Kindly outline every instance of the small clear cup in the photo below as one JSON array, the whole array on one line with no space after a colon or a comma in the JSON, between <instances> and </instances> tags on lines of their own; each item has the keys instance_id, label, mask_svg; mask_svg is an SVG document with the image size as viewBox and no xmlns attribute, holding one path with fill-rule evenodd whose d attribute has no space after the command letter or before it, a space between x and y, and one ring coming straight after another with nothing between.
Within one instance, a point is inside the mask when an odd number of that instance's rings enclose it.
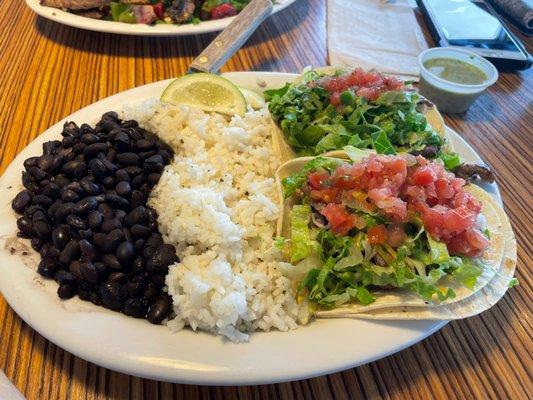
<instances>
[{"instance_id":1,"label":"small clear cup","mask_svg":"<svg viewBox=\"0 0 533 400\"><path fill-rule=\"evenodd\" d=\"M472 52L459 49L443 47L445 48L434 48L428 49L419 54L418 58L420 73L419 91L421 95L436 104L439 111L449 113L459 113L467 111L471 105L485 89L495 83L498 78L498 73L494 65L482 57ZM452 82L441 78L430 72L424 65L425 62L435 58L450 58L468 63L478 68L484 72L487 77L486 81L480 84L471 85Z\"/></svg>"}]
</instances>

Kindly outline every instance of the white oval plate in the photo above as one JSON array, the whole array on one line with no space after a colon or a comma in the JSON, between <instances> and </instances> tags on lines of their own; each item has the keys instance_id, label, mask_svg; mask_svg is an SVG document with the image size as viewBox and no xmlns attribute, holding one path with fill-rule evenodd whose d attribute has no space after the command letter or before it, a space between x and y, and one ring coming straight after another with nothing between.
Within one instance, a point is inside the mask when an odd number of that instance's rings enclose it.
<instances>
[{"instance_id":1,"label":"white oval plate","mask_svg":"<svg viewBox=\"0 0 533 400\"><path fill-rule=\"evenodd\" d=\"M132 24L110 21L93 19L81 16L55 8L42 6L39 0L26 0L26 4L37 14L47 19L73 27L87 30L119 34L146 36L182 36L206 33L220 31L227 27L234 18L232 17L216 20L204 21L194 26L192 23L180 25L164 24L151 25L143 24ZM284 9L296 0L277 0L273 8L273 14Z\"/></svg>"},{"instance_id":2,"label":"white oval plate","mask_svg":"<svg viewBox=\"0 0 533 400\"><path fill-rule=\"evenodd\" d=\"M21 173L24 159L42 153L41 146L43 142L59 138L65 121L96 123L103 112L120 109L133 98L137 101L159 96L171 80L167 80L135 88L107 98L83 109L62 120L40 135L14 159L0 180L0 240L0 289L7 301L20 317L46 338L75 355L104 367L133 375L172 382L221 385L240 384L262 384L301 379L334 372L361 365L381 358L417 343L445 325L447 321L370 321L347 319L316 320L308 325L286 333L275 331L254 333L249 343L235 344L207 333L186 330L173 334L164 326L158 326L92 305L76 298L66 301L59 300L56 294L57 284L52 280L44 280L35 272L39 255L30 248L27 240L19 240L15 243L26 243L28 255L12 254L5 242L16 233L16 216L10 205L12 199L21 188ZM224 75L240 86L257 90L276 87L294 79L296 75L275 73L243 72ZM469 163L482 161L470 146L452 130L451 135L456 149ZM493 184L489 189L499 199L497 187Z\"/></svg>"}]
</instances>

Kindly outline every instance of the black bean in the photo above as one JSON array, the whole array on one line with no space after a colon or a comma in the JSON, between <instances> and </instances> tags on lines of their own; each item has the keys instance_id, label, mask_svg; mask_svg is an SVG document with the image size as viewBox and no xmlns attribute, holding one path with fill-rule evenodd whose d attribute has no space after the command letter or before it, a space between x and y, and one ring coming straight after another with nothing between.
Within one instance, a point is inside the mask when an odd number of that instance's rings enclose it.
<instances>
[{"instance_id":1,"label":"black bean","mask_svg":"<svg viewBox=\"0 0 533 400\"><path fill-rule=\"evenodd\" d=\"M55 199L59 198L60 194L60 189L58 185L54 183L51 183L42 189L41 194L55 200Z\"/></svg>"},{"instance_id":2,"label":"black bean","mask_svg":"<svg viewBox=\"0 0 533 400\"><path fill-rule=\"evenodd\" d=\"M65 222L68 215L72 213L74 211L75 205L74 203L70 202L66 202L58 206L53 216L54 219L59 222Z\"/></svg>"},{"instance_id":3,"label":"black bean","mask_svg":"<svg viewBox=\"0 0 533 400\"><path fill-rule=\"evenodd\" d=\"M32 229L36 236L41 239L47 239L50 235L50 227L49 227L47 222L42 220L37 220L32 223Z\"/></svg>"},{"instance_id":4,"label":"black bean","mask_svg":"<svg viewBox=\"0 0 533 400\"><path fill-rule=\"evenodd\" d=\"M35 209L31 214L32 222L39 221L47 221L47 219L42 208L40 209Z\"/></svg>"},{"instance_id":5,"label":"black bean","mask_svg":"<svg viewBox=\"0 0 533 400\"><path fill-rule=\"evenodd\" d=\"M79 142L81 143L77 143L72 147L72 151L77 154L79 155L83 153L84 149L88 146L86 144Z\"/></svg>"},{"instance_id":6,"label":"black bean","mask_svg":"<svg viewBox=\"0 0 533 400\"><path fill-rule=\"evenodd\" d=\"M113 208L110 205L103 203L98 206L98 210L102 215L104 219L110 219L114 217L114 212Z\"/></svg>"},{"instance_id":7,"label":"black bean","mask_svg":"<svg viewBox=\"0 0 533 400\"><path fill-rule=\"evenodd\" d=\"M51 248L54 247L52 242L48 241L45 241L39 252L42 258L51 256Z\"/></svg>"},{"instance_id":8,"label":"black bean","mask_svg":"<svg viewBox=\"0 0 533 400\"><path fill-rule=\"evenodd\" d=\"M102 257L102 262L108 267L113 270L122 270L122 266L116 256L112 254L104 254Z\"/></svg>"},{"instance_id":9,"label":"black bean","mask_svg":"<svg viewBox=\"0 0 533 400\"><path fill-rule=\"evenodd\" d=\"M61 145L61 141L57 140L52 140L54 141L50 141L43 143L42 147L43 149L43 154L48 155L53 155L56 149L60 147Z\"/></svg>"},{"instance_id":10,"label":"black bean","mask_svg":"<svg viewBox=\"0 0 533 400\"><path fill-rule=\"evenodd\" d=\"M26 207L29 206L32 201L32 197L33 197L32 193L28 190L23 190L16 195L12 202L12 208L18 213L23 213Z\"/></svg>"},{"instance_id":11,"label":"black bean","mask_svg":"<svg viewBox=\"0 0 533 400\"><path fill-rule=\"evenodd\" d=\"M81 300L88 301L90 298L91 292L82 288L80 288L78 292L78 295Z\"/></svg>"},{"instance_id":12,"label":"black bean","mask_svg":"<svg viewBox=\"0 0 533 400\"><path fill-rule=\"evenodd\" d=\"M101 225L100 228L101 232L105 233L109 233L115 229L119 229L123 226L122 225L118 219L114 218L112 219L104 220Z\"/></svg>"},{"instance_id":13,"label":"black bean","mask_svg":"<svg viewBox=\"0 0 533 400\"><path fill-rule=\"evenodd\" d=\"M149 228L145 226L137 224L136 224L131 227L130 231L132 235L136 238L145 238L149 237L152 232L153 231Z\"/></svg>"},{"instance_id":14,"label":"black bean","mask_svg":"<svg viewBox=\"0 0 533 400\"><path fill-rule=\"evenodd\" d=\"M86 214L94 210L98 207L98 202L95 196L89 196L77 202L74 208L74 213L79 214Z\"/></svg>"},{"instance_id":15,"label":"black bean","mask_svg":"<svg viewBox=\"0 0 533 400\"><path fill-rule=\"evenodd\" d=\"M171 149L167 150L164 149L159 151L159 154L163 159L164 164L166 164L170 163L173 154Z\"/></svg>"},{"instance_id":16,"label":"black bean","mask_svg":"<svg viewBox=\"0 0 533 400\"><path fill-rule=\"evenodd\" d=\"M87 145L93 144L98 142L99 140L98 136L92 133L85 133L80 137L81 142Z\"/></svg>"},{"instance_id":17,"label":"black bean","mask_svg":"<svg viewBox=\"0 0 533 400\"><path fill-rule=\"evenodd\" d=\"M157 184L161 176L161 174L159 173L150 173L147 178L148 183L153 186Z\"/></svg>"},{"instance_id":18,"label":"black bean","mask_svg":"<svg viewBox=\"0 0 533 400\"><path fill-rule=\"evenodd\" d=\"M78 139L76 137L72 136L67 136L62 139L62 146L64 149L68 149L72 147L76 144L78 143Z\"/></svg>"},{"instance_id":19,"label":"black bean","mask_svg":"<svg viewBox=\"0 0 533 400\"><path fill-rule=\"evenodd\" d=\"M165 286L165 275L159 274L154 274L152 276L151 274L150 280L157 286L155 287L161 288Z\"/></svg>"},{"instance_id":20,"label":"black bean","mask_svg":"<svg viewBox=\"0 0 533 400\"><path fill-rule=\"evenodd\" d=\"M108 119L102 122L102 126L105 131L110 132L114 129L119 128L120 128L120 126L116 121Z\"/></svg>"},{"instance_id":21,"label":"black bean","mask_svg":"<svg viewBox=\"0 0 533 400\"><path fill-rule=\"evenodd\" d=\"M147 241L146 244L148 246L156 248L163 244L163 240L162 235L156 232L154 232Z\"/></svg>"},{"instance_id":22,"label":"black bean","mask_svg":"<svg viewBox=\"0 0 533 400\"><path fill-rule=\"evenodd\" d=\"M130 177L126 169L120 169L116 171L115 176L117 182L121 182L124 181L128 182L130 181Z\"/></svg>"},{"instance_id":23,"label":"black bean","mask_svg":"<svg viewBox=\"0 0 533 400\"><path fill-rule=\"evenodd\" d=\"M138 190L133 190L131 195L130 198L130 205L132 209L136 208L137 207L146 204L146 203L148 196L140 191Z\"/></svg>"},{"instance_id":24,"label":"black bean","mask_svg":"<svg viewBox=\"0 0 533 400\"><path fill-rule=\"evenodd\" d=\"M54 158L52 155L46 155L46 154L42 156L37 160L37 167L46 172L50 170L53 164Z\"/></svg>"},{"instance_id":25,"label":"black bean","mask_svg":"<svg viewBox=\"0 0 533 400\"><path fill-rule=\"evenodd\" d=\"M130 176L135 176L143 173L143 169L141 167L133 166L135 165L131 165L126 167L126 170Z\"/></svg>"},{"instance_id":26,"label":"black bean","mask_svg":"<svg viewBox=\"0 0 533 400\"><path fill-rule=\"evenodd\" d=\"M89 295L89 300L94 304L98 306L99 306L103 303L102 302L98 293L96 292L90 292Z\"/></svg>"},{"instance_id":27,"label":"black bean","mask_svg":"<svg viewBox=\"0 0 533 400\"><path fill-rule=\"evenodd\" d=\"M106 247L107 239L107 235L103 233L95 233L93 237L93 243L101 249L103 249Z\"/></svg>"},{"instance_id":28,"label":"black bean","mask_svg":"<svg viewBox=\"0 0 533 400\"><path fill-rule=\"evenodd\" d=\"M73 297L76 293L74 288L71 284L65 283L64 284L60 284L57 290L58 297L62 299L69 299Z\"/></svg>"},{"instance_id":29,"label":"black bean","mask_svg":"<svg viewBox=\"0 0 533 400\"><path fill-rule=\"evenodd\" d=\"M43 241L40 239L35 237L31 239L31 246L34 250L39 251L41 248L43 244Z\"/></svg>"},{"instance_id":30,"label":"black bean","mask_svg":"<svg viewBox=\"0 0 533 400\"><path fill-rule=\"evenodd\" d=\"M47 196L39 194L40 195L34 195L32 202L34 204L38 204L42 205L46 207L50 206L53 202L51 198Z\"/></svg>"},{"instance_id":31,"label":"black bean","mask_svg":"<svg viewBox=\"0 0 533 400\"><path fill-rule=\"evenodd\" d=\"M152 156L156 154L157 154L157 149L154 149L152 150L138 153L139 157L143 160Z\"/></svg>"},{"instance_id":32,"label":"black bean","mask_svg":"<svg viewBox=\"0 0 533 400\"><path fill-rule=\"evenodd\" d=\"M106 267L104 263L102 262L94 262L93 264L98 273L99 276L101 280L103 279L107 276L108 272Z\"/></svg>"},{"instance_id":33,"label":"black bean","mask_svg":"<svg viewBox=\"0 0 533 400\"><path fill-rule=\"evenodd\" d=\"M51 173L56 173L62 169L63 164L67 161L65 156L63 155L56 155L53 160L51 165L50 168Z\"/></svg>"},{"instance_id":34,"label":"black bean","mask_svg":"<svg viewBox=\"0 0 533 400\"><path fill-rule=\"evenodd\" d=\"M102 215L99 211L95 210L94 210L89 213L89 214L87 219L89 227L93 230L97 230L100 226L103 220L103 216Z\"/></svg>"},{"instance_id":35,"label":"black bean","mask_svg":"<svg viewBox=\"0 0 533 400\"><path fill-rule=\"evenodd\" d=\"M88 228L84 219L76 215L72 214L71 214L67 217L66 221L68 225L69 225L76 230L82 230Z\"/></svg>"},{"instance_id":36,"label":"black bean","mask_svg":"<svg viewBox=\"0 0 533 400\"><path fill-rule=\"evenodd\" d=\"M146 308L144 304L139 299L135 298L130 298L125 301L124 306L124 314L125 314L132 317L139 318L143 318L146 314Z\"/></svg>"},{"instance_id":37,"label":"black bean","mask_svg":"<svg viewBox=\"0 0 533 400\"><path fill-rule=\"evenodd\" d=\"M118 246L124 239L124 235L122 230L120 229L116 229L112 231L107 235L107 237L108 247L109 251L114 252Z\"/></svg>"},{"instance_id":38,"label":"black bean","mask_svg":"<svg viewBox=\"0 0 533 400\"><path fill-rule=\"evenodd\" d=\"M66 174L74 177L78 179L84 176L87 172L87 166L85 162L84 161L76 160L72 160L74 161L69 161L64 164L62 168L62 171Z\"/></svg>"},{"instance_id":39,"label":"black bean","mask_svg":"<svg viewBox=\"0 0 533 400\"><path fill-rule=\"evenodd\" d=\"M93 128L88 124L85 123L80 126L80 134L82 135L86 133L91 133L93 132Z\"/></svg>"},{"instance_id":40,"label":"black bean","mask_svg":"<svg viewBox=\"0 0 533 400\"><path fill-rule=\"evenodd\" d=\"M172 300L170 296L166 294L163 294L158 297L150 307L146 318L150 322L154 324L158 324L162 322L168 315L170 313L172 304Z\"/></svg>"},{"instance_id":41,"label":"black bean","mask_svg":"<svg viewBox=\"0 0 533 400\"><path fill-rule=\"evenodd\" d=\"M107 281L109 281L123 283L125 282L127 277L126 274L125 274L121 272L113 272L111 273L110 273L107 279Z\"/></svg>"},{"instance_id":42,"label":"black bean","mask_svg":"<svg viewBox=\"0 0 533 400\"><path fill-rule=\"evenodd\" d=\"M21 217L17 219L17 226L20 232L24 235L28 237L32 236L34 232L33 231L31 219L27 217Z\"/></svg>"},{"instance_id":43,"label":"black bean","mask_svg":"<svg viewBox=\"0 0 533 400\"><path fill-rule=\"evenodd\" d=\"M123 223L124 219L125 219L126 213L124 210L116 210L115 214L115 218L122 223Z\"/></svg>"},{"instance_id":44,"label":"black bean","mask_svg":"<svg viewBox=\"0 0 533 400\"><path fill-rule=\"evenodd\" d=\"M84 156L88 159L91 159L95 157L100 153L105 153L109 148L109 144L104 142L100 142L98 143L90 144L86 146L83 152Z\"/></svg>"},{"instance_id":45,"label":"black bean","mask_svg":"<svg viewBox=\"0 0 533 400\"><path fill-rule=\"evenodd\" d=\"M143 239L138 239L134 242L134 246L135 248L138 252L142 252L146 243L147 242Z\"/></svg>"},{"instance_id":46,"label":"black bean","mask_svg":"<svg viewBox=\"0 0 533 400\"><path fill-rule=\"evenodd\" d=\"M142 258L143 257L137 257L133 262L131 266L131 269L132 273L138 274L143 273L145 268L145 264Z\"/></svg>"},{"instance_id":47,"label":"black bean","mask_svg":"<svg viewBox=\"0 0 533 400\"><path fill-rule=\"evenodd\" d=\"M168 270L168 266L177 260L174 246L167 244L162 244L156 248L154 254L148 259L146 264L147 270L151 273L166 273Z\"/></svg>"},{"instance_id":48,"label":"black bean","mask_svg":"<svg viewBox=\"0 0 533 400\"><path fill-rule=\"evenodd\" d=\"M133 128L138 127L138 122L134 120L129 120L122 122L121 126L124 128Z\"/></svg>"},{"instance_id":49,"label":"black bean","mask_svg":"<svg viewBox=\"0 0 533 400\"><path fill-rule=\"evenodd\" d=\"M26 170L30 170L28 169L37 165L37 161L39 158L38 156L34 156L26 159L23 163L23 165Z\"/></svg>"},{"instance_id":50,"label":"black bean","mask_svg":"<svg viewBox=\"0 0 533 400\"><path fill-rule=\"evenodd\" d=\"M80 183L86 195L90 196L94 196L101 193L102 191L101 187L97 184L88 180L81 180Z\"/></svg>"},{"instance_id":51,"label":"black bean","mask_svg":"<svg viewBox=\"0 0 533 400\"><path fill-rule=\"evenodd\" d=\"M46 178L46 174L43 170L36 166L32 167L31 167L28 172L36 181L41 181L45 179Z\"/></svg>"},{"instance_id":52,"label":"black bean","mask_svg":"<svg viewBox=\"0 0 533 400\"><path fill-rule=\"evenodd\" d=\"M54 245L60 251L64 249L66 245L70 242L71 239L70 230L67 226L61 225L59 226L53 230L52 235L52 240Z\"/></svg>"},{"instance_id":53,"label":"black bean","mask_svg":"<svg viewBox=\"0 0 533 400\"><path fill-rule=\"evenodd\" d=\"M118 120L118 115L117 113L113 111L110 111L103 114L101 119L104 120L109 120L114 121Z\"/></svg>"},{"instance_id":54,"label":"black bean","mask_svg":"<svg viewBox=\"0 0 533 400\"><path fill-rule=\"evenodd\" d=\"M123 229L122 227L122 231L124 235L125 240L128 241L132 242L133 240L133 238L129 230L130 229L128 229L124 227Z\"/></svg>"},{"instance_id":55,"label":"black bean","mask_svg":"<svg viewBox=\"0 0 533 400\"><path fill-rule=\"evenodd\" d=\"M79 251L79 245L77 241L73 240L71 240L64 248L61 252L59 259L60 262L65 265L68 265L78 257Z\"/></svg>"},{"instance_id":56,"label":"black bean","mask_svg":"<svg viewBox=\"0 0 533 400\"><path fill-rule=\"evenodd\" d=\"M81 195L83 194L83 189L78 181L74 181L72 182L66 186L64 190L71 190Z\"/></svg>"},{"instance_id":57,"label":"black bean","mask_svg":"<svg viewBox=\"0 0 533 400\"><path fill-rule=\"evenodd\" d=\"M108 173L109 172L105 165L101 160L94 158L89 161L89 162L88 166L89 170L93 175L99 179L103 179Z\"/></svg>"},{"instance_id":58,"label":"black bean","mask_svg":"<svg viewBox=\"0 0 533 400\"><path fill-rule=\"evenodd\" d=\"M145 178L143 174L138 174L140 175L137 175L132 179L131 184L132 188L137 189L139 189L141 185L145 182Z\"/></svg>"},{"instance_id":59,"label":"black bean","mask_svg":"<svg viewBox=\"0 0 533 400\"><path fill-rule=\"evenodd\" d=\"M70 121L71 122L65 122L62 133L63 136L68 136L70 135L75 136L79 135L79 127L74 122Z\"/></svg>"},{"instance_id":60,"label":"black bean","mask_svg":"<svg viewBox=\"0 0 533 400\"><path fill-rule=\"evenodd\" d=\"M43 257L38 266L38 273L43 276L51 278L54 276L56 268L56 262L53 258L49 257Z\"/></svg>"},{"instance_id":61,"label":"black bean","mask_svg":"<svg viewBox=\"0 0 533 400\"><path fill-rule=\"evenodd\" d=\"M146 207L141 205L133 209L125 218L124 222L127 227L131 227L136 224L140 224L143 225L147 223L148 219L148 214L147 209Z\"/></svg>"},{"instance_id":62,"label":"black bean","mask_svg":"<svg viewBox=\"0 0 533 400\"><path fill-rule=\"evenodd\" d=\"M126 181L122 181L118 183L115 188L116 193L120 196L125 197L130 195L132 190L130 184Z\"/></svg>"},{"instance_id":63,"label":"black bean","mask_svg":"<svg viewBox=\"0 0 533 400\"><path fill-rule=\"evenodd\" d=\"M123 165L130 166L134 166L138 165L139 161L139 157L137 154L130 152L125 152L123 153L117 154L117 160Z\"/></svg>"},{"instance_id":64,"label":"black bean","mask_svg":"<svg viewBox=\"0 0 533 400\"><path fill-rule=\"evenodd\" d=\"M112 206L113 206L120 209L126 209L130 207L130 204L128 200L118 195L110 193L106 193L105 198L106 202Z\"/></svg>"},{"instance_id":65,"label":"black bean","mask_svg":"<svg viewBox=\"0 0 533 400\"><path fill-rule=\"evenodd\" d=\"M123 241L125 242L120 243L116 251L116 255L121 264L125 264L127 265L135 258L136 254L136 253L135 249L132 243L128 241Z\"/></svg>"},{"instance_id":66,"label":"black bean","mask_svg":"<svg viewBox=\"0 0 533 400\"><path fill-rule=\"evenodd\" d=\"M61 174L55 176L54 181L61 189L66 186L70 183L70 180L63 175Z\"/></svg>"},{"instance_id":67,"label":"black bean","mask_svg":"<svg viewBox=\"0 0 533 400\"><path fill-rule=\"evenodd\" d=\"M61 269L62 270L58 270L55 274L54 279L60 284L66 283L74 285L76 284L76 280L75 276L71 273L65 270Z\"/></svg>"},{"instance_id":68,"label":"black bean","mask_svg":"<svg viewBox=\"0 0 533 400\"><path fill-rule=\"evenodd\" d=\"M105 282L99 286L99 291L100 297L104 306L113 310L120 311L126 299L127 295L126 291L120 283L114 282Z\"/></svg>"},{"instance_id":69,"label":"black bean","mask_svg":"<svg viewBox=\"0 0 533 400\"><path fill-rule=\"evenodd\" d=\"M143 165L143 166L147 171L151 171L160 172L164 169L163 162L164 162L162 157L158 154L156 154L144 160Z\"/></svg>"},{"instance_id":70,"label":"black bean","mask_svg":"<svg viewBox=\"0 0 533 400\"><path fill-rule=\"evenodd\" d=\"M422 150L421 155L426 158L435 158L437 154L438 150L436 146L432 145L428 145Z\"/></svg>"},{"instance_id":71,"label":"black bean","mask_svg":"<svg viewBox=\"0 0 533 400\"><path fill-rule=\"evenodd\" d=\"M67 202L75 202L79 200L79 195L75 191L68 189L64 190L63 191L61 197L62 201Z\"/></svg>"},{"instance_id":72,"label":"black bean","mask_svg":"<svg viewBox=\"0 0 533 400\"><path fill-rule=\"evenodd\" d=\"M97 252L92 244L86 239L83 239L79 241L80 250L82 259L84 260L88 260L92 262L96 260L98 255Z\"/></svg>"},{"instance_id":73,"label":"black bean","mask_svg":"<svg viewBox=\"0 0 533 400\"><path fill-rule=\"evenodd\" d=\"M141 276L134 276L132 279L125 284L125 287L128 292L129 295L133 297L142 296L144 291L145 285L145 279Z\"/></svg>"},{"instance_id":74,"label":"black bean","mask_svg":"<svg viewBox=\"0 0 533 400\"><path fill-rule=\"evenodd\" d=\"M112 176L108 176L102 180L103 185L108 189L115 187L116 181Z\"/></svg>"},{"instance_id":75,"label":"black bean","mask_svg":"<svg viewBox=\"0 0 533 400\"><path fill-rule=\"evenodd\" d=\"M127 151L131 149L130 138L126 132L124 131L120 131L116 132L114 131L112 132L111 133L112 137L115 147L117 150L122 152Z\"/></svg>"},{"instance_id":76,"label":"black bean","mask_svg":"<svg viewBox=\"0 0 533 400\"><path fill-rule=\"evenodd\" d=\"M154 143L151 141L147 139L140 139L136 141L135 146L138 151L143 152L150 150L154 148Z\"/></svg>"},{"instance_id":77,"label":"black bean","mask_svg":"<svg viewBox=\"0 0 533 400\"><path fill-rule=\"evenodd\" d=\"M99 282L99 276L97 271L93 264L89 262L83 262L85 263L81 263L80 268L81 274L84 279L91 283L95 284Z\"/></svg>"}]
</instances>

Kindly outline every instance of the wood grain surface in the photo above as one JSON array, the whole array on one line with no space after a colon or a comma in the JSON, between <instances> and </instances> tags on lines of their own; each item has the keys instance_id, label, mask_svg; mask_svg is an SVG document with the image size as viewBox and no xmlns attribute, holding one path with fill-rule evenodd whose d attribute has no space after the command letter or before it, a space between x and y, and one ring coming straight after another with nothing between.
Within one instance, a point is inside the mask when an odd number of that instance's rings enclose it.
<instances>
[{"instance_id":1,"label":"wood grain surface","mask_svg":"<svg viewBox=\"0 0 533 400\"><path fill-rule=\"evenodd\" d=\"M533 268L532 220L533 70L517 73L502 73L499 80L466 114L446 118L447 123L464 137L496 171L504 202L518 240L518 258L517 275L521 284L514 288L492 309L476 317L451 323L424 341L403 351L368 365L323 377L276 385L237 387L204 387L172 384L137 378L104 369L75 357L49 342L23 322L0 296L0 367L28 399L153 399L157 398L216 399L345 399L349 398L426 399L526 399L532 396L532 285L531 272ZM75 111L107 96L132 87L184 74L190 63L216 35L212 34L185 38L146 38L94 33L70 28L36 17L22 1L2 2L0 12L0 173L4 170L18 152L47 127ZM299 0L289 8L269 18L225 66L223 70L272 70L296 72L306 65L323 65L327 63L325 17L325 0ZM531 52L532 40L526 41Z\"/></svg>"}]
</instances>

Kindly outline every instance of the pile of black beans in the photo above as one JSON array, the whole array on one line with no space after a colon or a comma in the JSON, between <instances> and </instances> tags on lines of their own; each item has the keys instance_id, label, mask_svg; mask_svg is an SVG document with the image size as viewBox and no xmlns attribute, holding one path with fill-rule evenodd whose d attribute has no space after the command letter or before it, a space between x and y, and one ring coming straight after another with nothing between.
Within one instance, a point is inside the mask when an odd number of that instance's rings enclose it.
<instances>
[{"instance_id":1,"label":"pile of black beans","mask_svg":"<svg viewBox=\"0 0 533 400\"><path fill-rule=\"evenodd\" d=\"M25 190L19 192L12 202L13 210L22 215L17 221L20 237L31 239L31 246L42 255L37 270L42 276L55 279L59 285L57 292L60 298L67 299L77 294L80 298L133 317L148 319L151 323L160 323L171 311L172 300L163 290L169 265L176 261L175 247L164 243L158 229L156 211L146 205L150 191L158 181L164 168L171 160L173 153L170 147L142 128L134 120L122 121L115 112L106 112L94 128L86 124L79 126L72 122L65 123L62 133L63 139L43 143L43 155L25 159L22 180Z\"/></svg>"}]
</instances>

